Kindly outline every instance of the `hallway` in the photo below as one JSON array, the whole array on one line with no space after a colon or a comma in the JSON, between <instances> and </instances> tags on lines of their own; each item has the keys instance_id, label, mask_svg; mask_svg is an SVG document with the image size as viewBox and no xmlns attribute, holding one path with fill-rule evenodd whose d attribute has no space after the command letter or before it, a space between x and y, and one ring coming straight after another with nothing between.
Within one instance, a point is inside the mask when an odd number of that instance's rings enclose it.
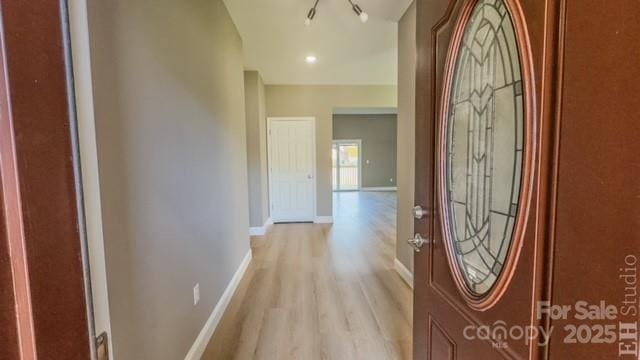
<instances>
[{"instance_id":1,"label":"hallway","mask_svg":"<svg viewBox=\"0 0 640 360\"><path fill-rule=\"evenodd\" d=\"M280 224L272 226L264 237L252 237L253 260L203 356L204 360L229 359L411 359L412 303L412 292L394 270L395 242L396 195L392 192L334 192L334 224Z\"/></svg>"}]
</instances>

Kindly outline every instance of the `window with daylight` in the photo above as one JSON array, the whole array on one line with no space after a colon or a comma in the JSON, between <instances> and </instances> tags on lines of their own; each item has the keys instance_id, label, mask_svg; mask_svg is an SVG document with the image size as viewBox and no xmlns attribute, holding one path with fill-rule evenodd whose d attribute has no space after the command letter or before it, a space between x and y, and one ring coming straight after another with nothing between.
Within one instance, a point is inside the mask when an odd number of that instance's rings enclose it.
<instances>
[{"instance_id":1,"label":"window with daylight","mask_svg":"<svg viewBox=\"0 0 640 360\"><path fill-rule=\"evenodd\" d=\"M480 0L475 7L463 33L463 38L457 51L446 111L443 153L445 200L444 204L447 215L447 235L457 264L469 289L474 294L480 296L489 292L502 272L512 241L518 212L523 169L524 133L524 108L522 74L515 28L509 12L503 0Z\"/></svg>"}]
</instances>

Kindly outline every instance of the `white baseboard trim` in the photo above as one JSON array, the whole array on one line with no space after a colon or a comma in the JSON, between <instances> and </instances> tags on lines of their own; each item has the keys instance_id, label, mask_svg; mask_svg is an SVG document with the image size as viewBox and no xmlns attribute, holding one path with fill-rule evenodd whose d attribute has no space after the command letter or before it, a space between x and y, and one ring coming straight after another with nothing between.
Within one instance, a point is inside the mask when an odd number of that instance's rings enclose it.
<instances>
[{"instance_id":1,"label":"white baseboard trim","mask_svg":"<svg viewBox=\"0 0 640 360\"><path fill-rule=\"evenodd\" d=\"M252 259L252 252L249 250L229 283L222 296L216 305L210 316L185 358L185 360L200 360L205 350L229 303L245 273Z\"/></svg>"},{"instance_id":2,"label":"white baseboard trim","mask_svg":"<svg viewBox=\"0 0 640 360\"><path fill-rule=\"evenodd\" d=\"M414 287L414 278L412 273L407 269L405 265L396 258L394 262L394 267L396 271L405 282L408 285L413 289Z\"/></svg>"},{"instance_id":3,"label":"white baseboard trim","mask_svg":"<svg viewBox=\"0 0 640 360\"><path fill-rule=\"evenodd\" d=\"M251 227L249 228L249 232L250 236L261 236L265 235L267 230L269 226L273 224L271 218L268 218L263 225L264 226L256 227Z\"/></svg>"},{"instance_id":4,"label":"white baseboard trim","mask_svg":"<svg viewBox=\"0 0 640 360\"><path fill-rule=\"evenodd\" d=\"M324 223L333 223L333 217L331 216L316 216L314 222L315 223L323 224Z\"/></svg>"},{"instance_id":5,"label":"white baseboard trim","mask_svg":"<svg viewBox=\"0 0 640 360\"><path fill-rule=\"evenodd\" d=\"M249 230L249 235L252 236L263 236L266 232L266 230L264 226L259 226L261 227L250 227Z\"/></svg>"},{"instance_id":6,"label":"white baseboard trim","mask_svg":"<svg viewBox=\"0 0 640 360\"><path fill-rule=\"evenodd\" d=\"M360 191L397 191L397 187L364 187L360 189L362 190Z\"/></svg>"}]
</instances>

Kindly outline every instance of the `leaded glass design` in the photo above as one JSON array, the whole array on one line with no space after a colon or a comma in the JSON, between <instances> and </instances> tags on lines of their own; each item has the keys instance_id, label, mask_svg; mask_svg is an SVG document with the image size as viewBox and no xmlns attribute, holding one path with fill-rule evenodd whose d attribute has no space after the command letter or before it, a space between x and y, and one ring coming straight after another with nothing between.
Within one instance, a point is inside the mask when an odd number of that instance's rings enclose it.
<instances>
[{"instance_id":1,"label":"leaded glass design","mask_svg":"<svg viewBox=\"0 0 640 360\"><path fill-rule=\"evenodd\" d=\"M514 26L509 12L503 0L479 0L464 31L463 39L458 50L449 99L445 146L446 152L446 209L448 213L450 237L457 262L470 290L479 296L488 292L501 274L513 236L520 195L522 172L524 125L522 75Z\"/></svg>"}]
</instances>

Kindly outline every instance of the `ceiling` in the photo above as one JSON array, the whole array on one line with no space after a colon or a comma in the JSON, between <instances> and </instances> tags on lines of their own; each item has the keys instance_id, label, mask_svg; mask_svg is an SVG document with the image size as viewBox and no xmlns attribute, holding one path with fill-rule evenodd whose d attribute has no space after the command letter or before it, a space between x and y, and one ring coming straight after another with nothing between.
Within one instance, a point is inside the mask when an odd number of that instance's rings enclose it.
<instances>
[{"instance_id":1,"label":"ceiling","mask_svg":"<svg viewBox=\"0 0 640 360\"><path fill-rule=\"evenodd\" d=\"M304 27L304 20L309 9L313 6L314 0L224 0L227 7L242 37L245 55L245 68L252 70L259 70L266 84L395 84L397 80L397 22L412 0L355 0L369 16L369 21L363 24L352 10L347 0L320 0L312 26ZM304 62L307 55L317 56L317 62L311 65Z\"/></svg>"}]
</instances>

